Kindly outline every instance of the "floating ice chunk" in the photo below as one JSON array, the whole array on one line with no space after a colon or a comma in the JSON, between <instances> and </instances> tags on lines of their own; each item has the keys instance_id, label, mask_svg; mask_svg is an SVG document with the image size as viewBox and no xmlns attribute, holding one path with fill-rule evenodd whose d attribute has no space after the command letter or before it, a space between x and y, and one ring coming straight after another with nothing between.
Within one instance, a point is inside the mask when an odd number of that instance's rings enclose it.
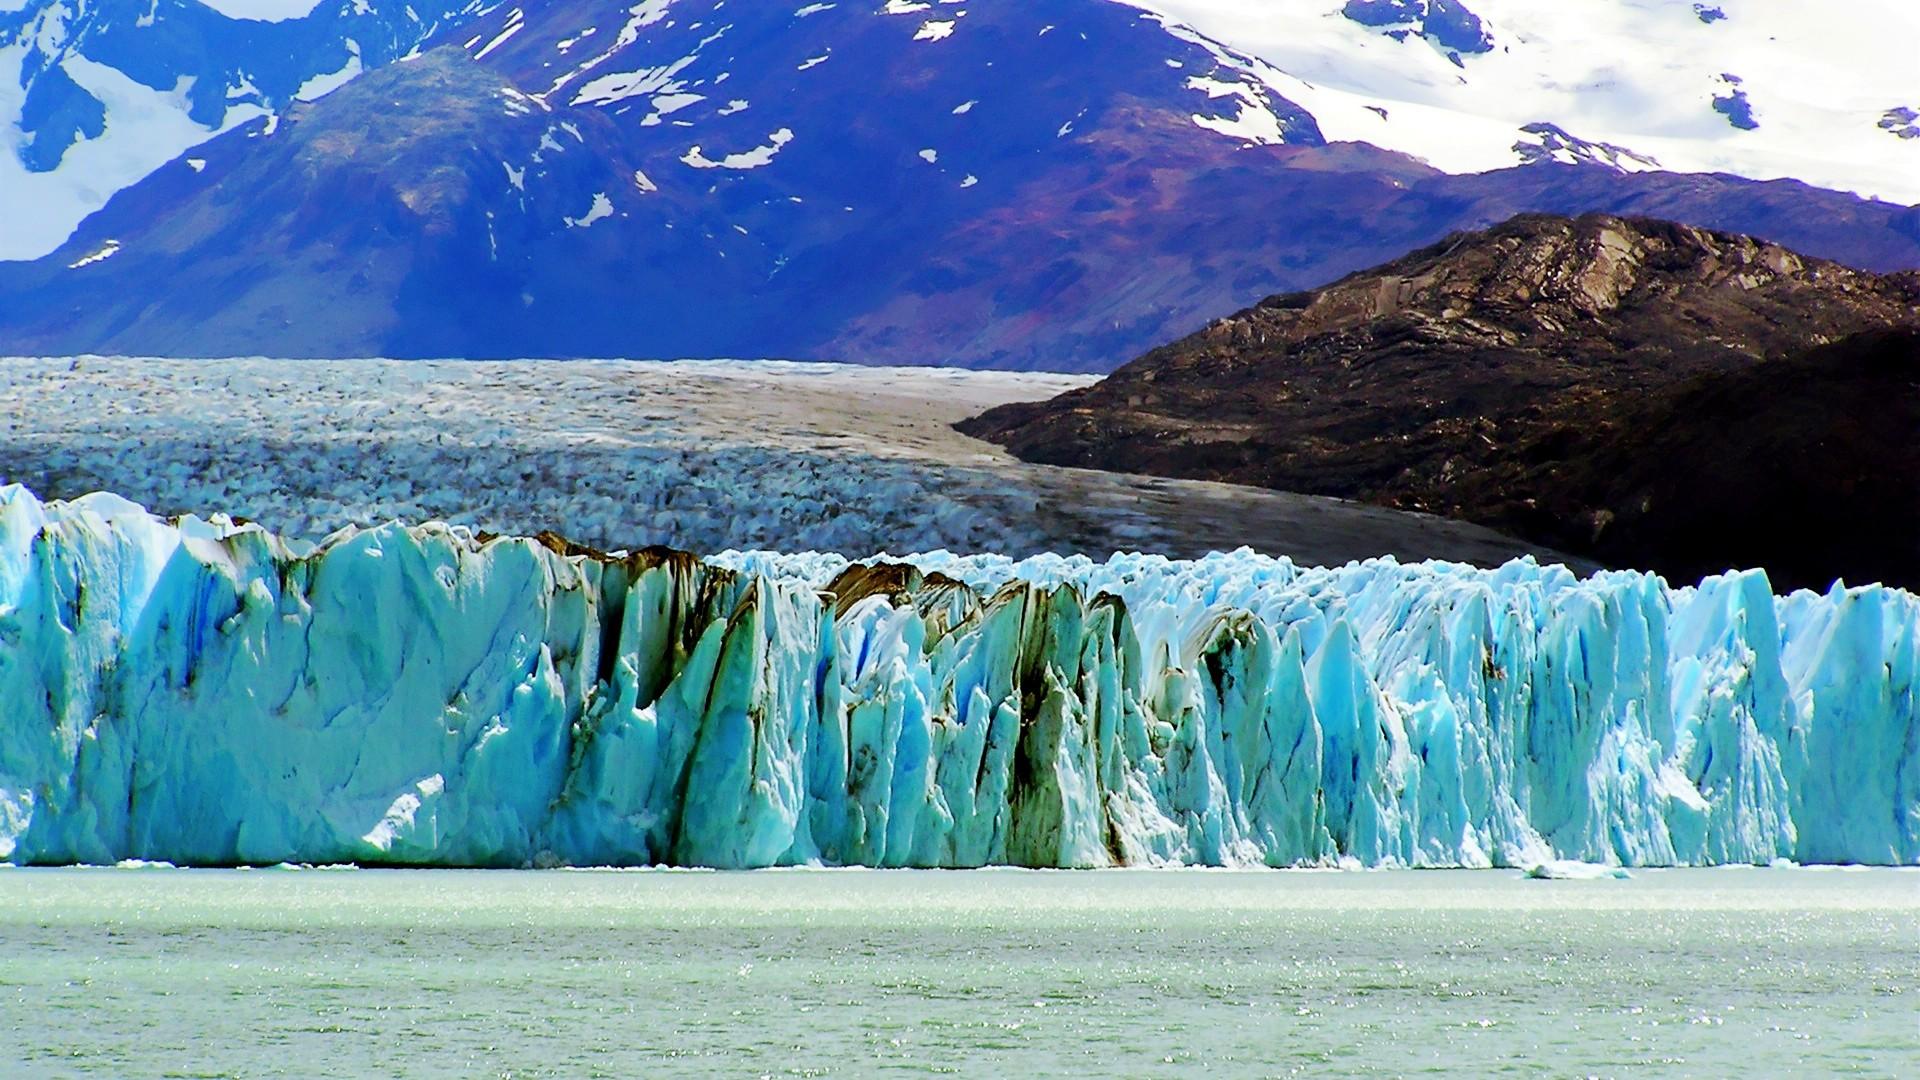
<instances>
[{"instance_id":1,"label":"floating ice chunk","mask_svg":"<svg viewBox=\"0 0 1920 1080\"><path fill-rule=\"evenodd\" d=\"M1530 879L1541 880L1593 880L1630 879L1631 873L1623 867L1596 864L1567 860L1549 860L1529 867L1525 876Z\"/></svg>"}]
</instances>

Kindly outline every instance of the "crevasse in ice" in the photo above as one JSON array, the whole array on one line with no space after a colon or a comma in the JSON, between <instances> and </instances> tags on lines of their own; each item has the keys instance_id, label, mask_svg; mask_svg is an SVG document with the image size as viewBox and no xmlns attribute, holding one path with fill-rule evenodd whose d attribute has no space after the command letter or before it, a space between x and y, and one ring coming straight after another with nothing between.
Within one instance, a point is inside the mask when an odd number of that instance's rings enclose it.
<instances>
[{"instance_id":1,"label":"crevasse in ice","mask_svg":"<svg viewBox=\"0 0 1920 1080\"><path fill-rule=\"evenodd\" d=\"M1641 573L1574 574L1522 560L1496 570L1387 560L1316 570L1242 551L1194 561L927 555L853 565L832 555L598 556L553 539L481 538L441 525L346 530L311 550L221 518L166 523L111 495L45 505L19 487L0 490L0 859L22 864L159 860L181 864L308 862L467 866L680 864L737 868L809 863L902 866L1193 864L1529 865L1557 858L1630 865L1798 862L1920 863L1920 598L1878 586L1776 597L1760 573L1734 573L1675 590Z\"/></svg>"}]
</instances>

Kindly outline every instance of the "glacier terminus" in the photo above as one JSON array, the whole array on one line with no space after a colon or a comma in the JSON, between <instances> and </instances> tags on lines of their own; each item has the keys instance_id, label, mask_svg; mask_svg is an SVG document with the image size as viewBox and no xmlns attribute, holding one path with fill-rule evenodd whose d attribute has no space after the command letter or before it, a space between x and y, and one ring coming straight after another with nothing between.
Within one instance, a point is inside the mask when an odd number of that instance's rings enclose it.
<instances>
[{"instance_id":1,"label":"glacier terminus","mask_svg":"<svg viewBox=\"0 0 1920 1080\"><path fill-rule=\"evenodd\" d=\"M346 529L313 546L219 516L165 521L111 494L47 503L17 485L0 490L0 862L56 864L152 860L184 865L307 863L425 866L675 865L730 868L806 865L901 867L1188 865L1532 866L1560 859L1628 866L1801 863L1920 864L1920 597L1878 585L1776 596L1762 573L1727 573L1684 588L1635 572L1575 573L1523 559L1493 570L1381 560L1317 569L1243 551L1197 559L924 555L853 562L831 554L599 554L554 537L492 537L441 524Z\"/></svg>"}]
</instances>

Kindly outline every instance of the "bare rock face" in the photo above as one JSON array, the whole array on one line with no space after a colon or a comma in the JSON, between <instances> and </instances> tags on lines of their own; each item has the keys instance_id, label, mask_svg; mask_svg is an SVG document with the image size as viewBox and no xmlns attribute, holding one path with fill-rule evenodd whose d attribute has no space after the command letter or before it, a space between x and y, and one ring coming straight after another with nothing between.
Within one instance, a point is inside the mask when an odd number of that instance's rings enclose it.
<instances>
[{"instance_id":1,"label":"bare rock face","mask_svg":"<svg viewBox=\"0 0 1920 1080\"><path fill-rule=\"evenodd\" d=\"M1275 297L1142 360L1145 367L1166 354L1210 354L1254 348L1281 362L1291 355L1335 354L1358 345L1380 345L1411 334L1437 345L1530 350L1578 359L1639 353L1702 354L1729 351L1758 356L1779 345L1802 344L1861 326L1899 321L1912 313L1914 280L1891 281L1747 237L1666 223L1592 215L1574 220L1525 214L1489 232L1454 237L1384 267L1350 276L1321 290ZM1681 332L1687 323L1702 330Z\"/></svg>"},{"instance_id":2,"label":"bare rock face","mask_svg":"<svg viewBox=\"0 0 1920 1080\"><path fill-rule=\"evenodd\" d=\"M1316 291L1277 296L1131 362L1102 383L1045 402L1001 407L967 423L962 429L1001 442L1029 460L1248 483L1465 517L1574 551L1679 574L1748 561L1738 522L1725 522L1722 541L1673 561L1658 540L1624 542L1604 534L1623 509L1605 505L1606 494L1563 488L1575 474L1598 481L1569 456L1600 453L1592 434L1602 425L1630 451L1638 424L1738 423L1737 415L1700 416L1652 405L1678 388L1732 374L1764 386L1774 362L1866 332L1920 324L1920 274L1879 275L1812 258L1748 237L1644 219L1523 215L1488 231L1461 235ZM1769 568L1793 582L1822 584L1852 569L1845 558L1830 551L1803 566L1775 551ZM1656 464L1684 478L1690 463L1683 457ZM1764 463L1754 463L1750 483L1766 484Z\"/></svg>"},{"instance_id":3,"label":"bare rock face","mask_svg":"<svg viewBox=\"0 0 1920 1080\"><path fill-rule=\"evenodd\" d=\"M1651 561L1676 581L1691 581L1734 564L1766 566L1776 586L1823 588L1835 579L1920 586L1920 369L1920 328L1865 332L1802 354L1692 377L1644 396L1620 399L1582 423L1549 432L1519 449L1517 462L1462 478L1457 501L1536 536L1554 536L1603 561L1632 565Z\"/></svg>"}]
</instances>

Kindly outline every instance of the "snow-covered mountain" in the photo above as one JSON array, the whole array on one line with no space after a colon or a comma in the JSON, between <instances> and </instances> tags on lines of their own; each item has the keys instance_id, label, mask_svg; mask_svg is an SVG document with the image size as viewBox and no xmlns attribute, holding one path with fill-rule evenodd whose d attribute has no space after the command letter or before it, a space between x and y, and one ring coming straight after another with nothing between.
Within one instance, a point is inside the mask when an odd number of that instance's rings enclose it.
<instances>
[{"instance_id":1,"label":"snow-covered mountain","mask_svg":"<svg viewBox=\"0 0 1920 1080\"><path fill-rule=\"evenodd\" d=\"M1278 143L1289 125L1274 115L1273 98L1295 102L1328 138L1400 150L1450 173L1481 172L1536 160L1595 161L1626 169L1726 173L1756 179L1790 178L1903 203L1920 202L1920 93L1909 58L1920 33L1920 8L1894 0L1811 6L1748 0L1587 0L1574 6L1547 0L1090 0L1130 4L1168 17L1170 33L1202 47L1223 63L1190 78L1226 107L1195 110L1200 125L1232 138ZM363 70L393 61L435 35L492 15L474 51L507 51L552 77L544 92L600 101L662 95L676 113L711 41L668 59L675 28L720 26L684 0L649 0L633 4L515 4L456 0L0 0L0 200L3 205L31 210L0 217L0 260L44 256L108 198L215 133L327 92ZM917 42L941 43L962 27L970 6L961 0L794 4L794 29L865 13L912 21ZM611 62L658 44L664 63L648 69ZM579 26L540 11L572 7ZM708 107L719 111L738 98L719 96Z\"/></svg>"},{"instance_id":2,"label":"snow-covered mountain","mask_svg":"<svg viewBox=\"0 0 1920 1080\"><path fill-rule=\"evenodd\" d=\"M9 152L0 155L0 204L33 210L0 218L0 259L38 258L54 249L110 197L214 135L323 95L364 71L412 54L431 40L459 40L477 58L525 79L529 96L554 105L594 105L624 116L636 102L660 101L641 115L642 123L709 126L747 108L737 94L750 83L765 92L789 94L852 82L864 93L876 89L868 80L839 73L850 66L888 64L885 26L927 46L946 41L970 14L965 3L814 4L779 8L758 4L737 16L702 0L643 0L630 6L601 2L516 5L482 0L337 0L0 0L0 37L0 77L0 130ZM1200 92L1227 99L1217 108L1195 105L1210 127L1229 136L1279 142L1304 116L1275 117L1267 90L1251 75L1226 71ZM745 158L718 157L711 167L726 169L778 151L771 132L760 132ZM706 70L721 53L752 62L738 73ZM802 81L789 77L827 63L838 45L842 63ZM1088 42L1087 31L1076 27L1056 40ZM727 77L739 79L727 95L716 92ZM985 114L949 126L991 122ZM989 60L971 74L991 76ZM1045 49L1024 59L1049 62Z\"/></svg>"},{"instance_id":3,"label":"snow-covered mountain","mask_svg":"<svg viewBox=\"0 0 1920 1080\"><path fill-rule=\"evenodd\" d=\"M412 0L374 4L363 0L0 0L0 207L0 259L38 258L60 245L86 215L98 210L108 198L220 132L323 94L368 68L394 61L454 15L469 0Z\"/></svg>"},{"instance_id":4,"label":"snow-covered mountain","mask_svg":"<svg viewBox=\"0 0 1920 1080\"><path fill-rule=\"evenodd\" d=\"M1743 0L1127 0L1176 19L1255 58L1246 68L1312 114L1329 139L1361 141L1411 154L1451 173L1480 172L1538 159L1599 161L1625 169L1728 173L1754 179L1788 178L1906 204L1920 202L1920 66L1920 6L1905 0L1850 0L1821 3Z\"/></svg>"},{"instance_id":5,"label":"snow-covered mountain","mask_svg":"<svg viewBox=\"0 0 1920 1080\"><path fill-rule=\"evenodd\" d=\"M181 5L99 14L87 30L48 7L19 25L68 51L15 43L48 88L14 109L25 129L6 201L35 211L0 219L5 242L44 259L0 265L0 352L328 355L746 355L1099 370L1263 295L1306 287L1522 210L1644 213L1745 232L1874 269L1920 265L1920 212L1792 183L1651 171L1625 151L1601 155L1578 126L1533 125L1550 145L1485 164L1537 163L1458 175L1395 149L1327 140L1352 118L1327 91L1139 6L1114 0L873 0L784 4L714 0L569 0L430 10L357 0L272 22ZM1355 65L1404 47L1461 72L1506 49L1502 22L1440 3L1336 12ZM124 57L169 57L144 83L171 89L122 114L63 72L90 73L124 39ZM119 188L118 196L68 237L62 223ZM356 63L369 70L323 97ZM1920 144L1877 132L1902 153ZM120 172L96 169L104 147ZM188 151L189 139L230 128Z\"/></svg>"}]
</instances>

